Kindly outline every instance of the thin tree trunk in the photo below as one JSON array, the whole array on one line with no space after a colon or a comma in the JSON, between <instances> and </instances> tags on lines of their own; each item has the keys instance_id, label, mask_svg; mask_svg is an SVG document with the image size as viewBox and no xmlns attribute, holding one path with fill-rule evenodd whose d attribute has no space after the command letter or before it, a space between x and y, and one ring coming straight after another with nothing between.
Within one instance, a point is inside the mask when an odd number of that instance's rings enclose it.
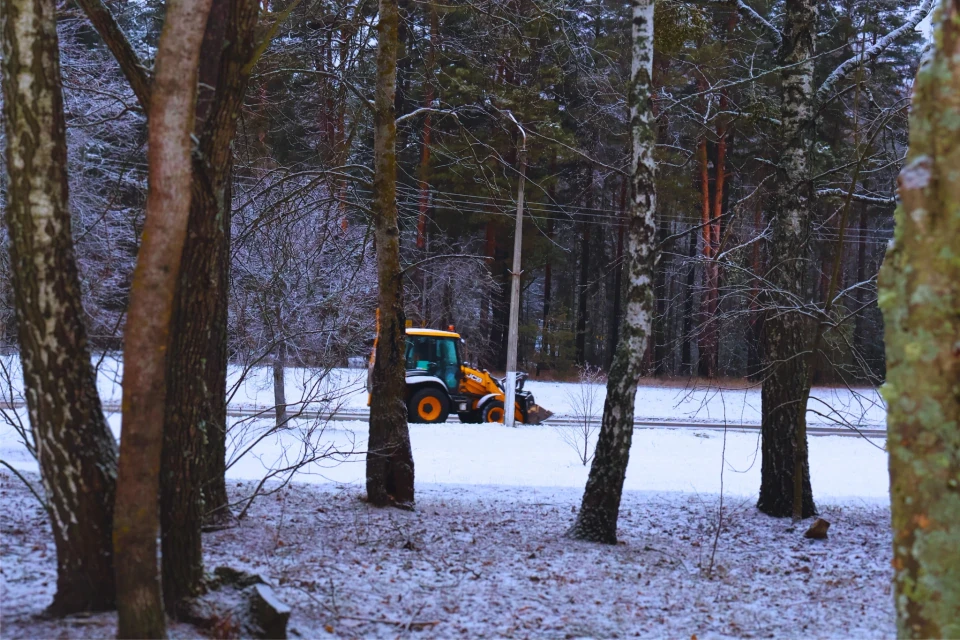
<instances>
[{"instance_id":1,"label":"thin tree trunk","mask_svg":"<svg viewBox=\"0 0 960 640\"><path fill-rule=\"evenodd\" d=\"M711 244L711 259L708 265L709 273L709 281L707 309L707 323L704 329L709 347L707 358L707 373L710 377L717 375L719 364L719 331L720 271L717 255L720 249L721 237L721 225L725 192L727 141L727 126L724 116L718 117L716 157L713 203L710 219L709 232ZM725 111L729 105L725 91L721 96L719 106L721 112Z\"/></svg>"},{"instance_id":2,"label":"thin tree trunk","mask_svg":"<svg viewBox=\"0 0 960 640\"><path fill-rule=\"evenodd\" d=\"M145 224L131 291L124 346L123 419L113 532L117 582L117 599L120 637L164 637L165 621L157 559L158 553L160 468L165 408L167 353L170 342L171 322L190 208L192 168L191 155L200 48L212 0L169 0L165 20L157 51L148 129L148 189Z\"/></svg>"},{"instance_id":3,"label":"thin tree trunk","mask_svg":"<svg viewBox=\"0 0 960 640\"><path fill-rule=\"evenodd\" d=\"M686 281L686 294L683 309L681 340L681 367L684 375L694 376L694 365L692 353L693 339L694 305L694 294L696 282L696 274L697 234L689 233L689 266Z\"/></svg>"},{"instance_id":4,"label":"thin tree trunk","mask_svg":"<svg viewBox=\"0 0 960 640\"><path fill-rule=\"evenodd\" d=\"M12 281L27 405L57 553L57 591L48 611L55 615L112 608L115 601L113 549L111 540L117 459L117 445L104 419L89 351L68 206L67 151L54 0L1 0L0 5L0 29L8 182L6 218L9 233Z\"/></svg>"},{"instance_id":5,"label":"thin tree trunk","mask_svg":"<svg viewBox=\"0 0 960 640\"><path fill-rule=\"evenodd\" d=\"M754 381L761 372L762 348L762 315L760 307L760 281L762 270L761 243L758 239L762 232L761 226L762 222L763 200L758 193L756 200L753 222L755 239L752 245L751 260L752 277L749 315L750 341L748 363L748 377Z\"/></svg>"},{"instance_id":6,"label":"thin tree trunk","mask_svg":"<svg viewBox=\"0 0 960 640\"><path fill-rule=\"evenodd\" d=\"M932 59L924 63L916 79L911 117L909 153L899 180L901 206L897 209L895 237L880 274L881 302L886 327L887 381L882 390L888 405L888 441L893 535L895 604L900 638L960 638L960 456L957 425L960 420L960 330L957 323L960 305L960 218L957 214L960 187L954 175L960 163L960 134L955 124L960 116L960 64L955 53L960 47L960 1L942 0Z\"/></svg>"},{"instance_id":7,"label":"thin tree trunk","mask_svg":"<svg viewBox=\"0 0 960 640\"><path fill-rule=\"evenodd\" d=\"M375 506L412 506L414 502L414 466L404 403L405 379L404 354L405 350L403 297L396 198L396 126L394 106L397 69L398 8L396 0L380 0L375 108L373 207L379 288L379 330L373 374L366 473L367 499Z\"/></svg>"},{"instance_id":8,"label":"thin tree trunk","mask_svg":"<svg viewBox=\"0 0 960 640\"><path fill-rule=\"evenodd\" d=\"M698 141L697 156L699 167L701 198L701 228L703 264L703 286L700 298L700 306L698 334L698 349L699 353L698 372L702 377L711 377L713 373L712 366L714 349L710 341L711 337L710 330L712 319L710 312L713 287L712 275L714 258L712 236L710 185L707 142L704 136Z\"/></svg>"},{"instance_id":9,"label":"thin tree trunk","mask_svg":"<svg viewBox=\"0 0 960 640\"><path fill-rule=\"evenodd\" d=\"M426 240L430 203L429 176L430 170L432 123L432 113L428 111L424 117L419 182L419 210L417 222L416 248L420 259L426 258L428 254ZM433 74L435 73L436 49L438 26L436 7L431 4L429 8L430 24L430 41L427 65L430 80L426 83L424 107L432 107L435 97L435 90ZM416 273L421 296L420 315L421 326L426 326L428 314L427 270L421 266Z\"/></svg>"},{"instance_id":10,"label":"thin tree trunk","mask_svg":"<svg viewBox=\"0 0 960 640\"><path fill-rule=\"evenodd\" d=\"M227 332L227 299L231 205L232 142L240 106L246 89L259 9L257 0L214 0L203 38L195 129L204 162L194 162L189 218L172 318L162 460L161 515L164 601L168 613L176 614L179 603L203 590L201 527L206 516L217 522L228 516L225 479Z\"/></svg>"},{"instance_id":11,"label":"thin tree trunk","mask_svg":"<svg viewBox=\"0 0 960 640\"><path fill-rule=\"evenodd\" d=\"M859 285L865 281L866 265L867 231L868 227L867 215L868 208L865 204L859 205L860 210L857 241L857 256L856 279L857 287L854 293L854 302L857 312L854 318L853 347L867 363L868 369L863 372L868 382L875 383L875 378L873 372L872 359L866 358L864 353L865 337L864 307L865 299L865 287Z\"/></svg>"},{"instance_id":12,"label":"thin tree trunk","mask_svg":"<svg viewBox=\"0 0 960 640\"><path fill-rule=\"evenodd\" d=\"M591 226L588 218L580 224L580 257L578 287L578 303L575 342L575 360L578 365L584 365L587 359L586 348L588 305L588 290L590 270L591 236ZM586 202L586 209L591 209L593 205L593 196L595 187L592 168L588 168L588 183Z\"/></svg>"},{"instance_id":13,"label":"thin tree trunk","mask_svg":"<svg viewBox=\"0 0 960 640\"><path fill-rule=\"evenodd\" d=\"M285 341L281 339L277 346L272 365L276 427L281 427L287 420L287 402L285 392L285 371L287 350L287 346Z\"/></svg>"},{"instance_id":14,"label":"thin tree trunk","mask_svg":"<svg viewBox=\"0 0 960 640\"><path fill-rule=\"evenodd\" d=\"M781 117L783 146L777 179L777 201L771 212L772 225L771 267L766 279L774 288L765 292L767 312L763 328L765 370L762 385L762 445L761 484L758 509L774 517L790 517L793 513L794 468L798 466L803 470L803 492L802 518L815 515L806 449L805 418L809 389L806 352L810 347L813 330L812 322L796 308L808 300L806 277L809 261L810 230L812 221L813 195L810 180L810 156L814 120L813 63L817 5L813 0L787 0L785 7L785 35L779 61L783 64Z\"/></svg>"},{"instance_id":15,"label":"thin tree trunk","mask_svg":"<svg viewBox=\"0 0 960 640\"><path fill-rule=\"evenodd\" d=\"M629 269L627 279L626 306L617 353L608 378L607 391L599 437L579 513L569 535L577 539L615 544L619 508L632 438L635 397L643 354L651 334L654 305L655 225L654 157L655 131L651 108L651 82L653 51L653 0L632 0L632 72L629 95L633 175L631 191L632 198L626 252Z\"/></svg>"}]
</instances>

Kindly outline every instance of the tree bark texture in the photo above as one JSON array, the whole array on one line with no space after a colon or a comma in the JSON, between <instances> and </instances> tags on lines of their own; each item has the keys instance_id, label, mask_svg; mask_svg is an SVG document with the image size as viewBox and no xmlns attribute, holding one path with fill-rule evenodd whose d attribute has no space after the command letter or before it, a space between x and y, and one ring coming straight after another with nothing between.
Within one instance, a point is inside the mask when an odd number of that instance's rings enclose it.
<instances>
[{"instance_id":1,"label":"tree bark texture","mask_svg":"<svg viewBox=\"0 0 960 640\"><path fill-rule=\"evenodd\" d=\"M0 7L6 160L9 180L5 215L9 232L14 298L27 405L57 553L57 590L48 612L56 615L112 608L116 600L112 541L113 504L116 482L117 446L103 416L88 346L68 203L67 150L54 0L1 0Z\"/></svg>"},{"instance_id":2,"label":"tree bark texture","mask_svg":"<svg viewBox=\"0 0 960 640\"><path fill-rule=\"evenodd\" d=\"M632 69L629 96L633 175L625 252L627 275L624 316L615 358L608 377L607 391L599 437L579 513L569 533L575 539L615 544L619 508L633 433L634 404L642 360L652 332L654 305L655 226L654 222L655 204L655 125L651 108L651 84L653 49L653 0L632 0Z\"/></svg>"},{"instance_id":3,"label":"tree bark texture","mask_svg":"<svg viewBox=\"0 0 960 640\"><path fill-rule=\"evenodd\" d=\"M285 392L285 371L287 348L286 342L281 339L277 345L273 359L272 366L274 394L275 412L275 423L278 428L283 426L287 421L287 402Z\"/></svg>"},{"instance_id":4,"label":"tree bark texture","mask_svg":"<svg viewBox=\"0 0 960 640\"><path fill-rule=\"evenodd\" d=\"M254 51L254 33L260 11L257 0L214 0L204 35L199 76L202 89L198 93L195 130L199 138L199 158L193 162L189 218L171 324L170 350L167 366L167 399L164 420L164 441L161 468L161 515L164 600L167 611L174 615L178 603L200 592L203 580L201 527L205 517L218 522L228 515L225 480L227 332L227 303L231 209L230 192L233 137L250 73L246 68Z\"/></svg>"},{"instance_id":5,"label":"tree bark texture","mask_svg":"<svg viewBox=\"0 0 960 640\"><path fill-rule=\"evenodd\" d=\"M960 1L943 0L939 8L933 56L922 65L916 80L911 115L909 152L898 182L901 204L895 215L895 237L880 273L880 303L885 321L887 380L881 392L888 403L888 442L894 551L894 580L898 635L911 638L960 637L960 429L960 323L960 185L955 174L960 162L960 59Z\"/></svg>"},{"instance_id":6,"label":"tree bark texture","mask_svg":"<svg viewBox=\"0 0 960 640\"><path fill-rule=\"evenodd\" d=\"M120 637L164 637L165 621L157 559L161 452L163 447L167 370L171 323L190 208L192 169L191 158L200 48L212 0L172 0L167 3L166 16L157 51L148 126L148 190L144 228L132 284L124 344L123 415L113 534L116 569Z\"/></svg>"},{"instance_id":7,"label":"tree bark texture","mask_svg":"<svg viewBox=\"0 0 960 640\"><path fill-rule=\"evenodd\" d=\"M395 88L398 44L398 9L396 0L380 0L379 9L377 73L375 104L373 211L379 290L379 329L373 374L366 469L367 496L370 503L377 506L399 505L412 506L414 499L414 467L404 402L405 380L405 319L403 303L396 190L397 163L396 156Z\"/></svg>"},{"instance_id":8,"label":"tree bark texture","mask_svg":"<svg viewBox=\"0 0 960 640\"><path fill-rule=\"evenodd\" d=\"M782 93L781 113L783 146L778 170L776 204L771 211L772 233L771 266L767 276L770 288L766 292L763 347L765 368L762 386L762 445L761 483L758 509L769 515L782 518L793 515L793 492L795 468L802 469L803 496L802 517L816 515L810 482L806 440L805 418L809 389L806 351L810 348L814 326L800 308L808 302L806 275L809 259L810 234L813 212L810 160L814 119L813 58L818 4L812 0L787 0L785 7L784 36L780 54Z\"/></svg>"}]
</instances>

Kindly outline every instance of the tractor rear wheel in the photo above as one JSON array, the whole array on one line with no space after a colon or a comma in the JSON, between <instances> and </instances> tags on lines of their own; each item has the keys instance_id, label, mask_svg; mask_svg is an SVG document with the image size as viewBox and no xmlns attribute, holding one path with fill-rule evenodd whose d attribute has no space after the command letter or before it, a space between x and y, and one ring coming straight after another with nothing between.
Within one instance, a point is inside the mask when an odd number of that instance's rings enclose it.
<instances>
[{"instance_id":1,"label":"tractor rear wheel","mask_svg":"<svg viewBox=\"0 0 960 640\"><path fill-rule=\"evenodd\" d=\"M408 406L408 420L412 423L425 423L429 424L446 422L449 412L449 403L445 394L438 389L426 388L415 393L410 399Z\"/></svg>"},{"instance_id":2,"label":"tractor rear wheel","mask_svg":"<svg viewBox=\"0 0 960 640\"><path fill-rule=\"evenodd\" d=\"M482 422L487 423L504 423L504 404L502 401L494 400L490 400L481 408Z\"/></svg>"}]
</instances>

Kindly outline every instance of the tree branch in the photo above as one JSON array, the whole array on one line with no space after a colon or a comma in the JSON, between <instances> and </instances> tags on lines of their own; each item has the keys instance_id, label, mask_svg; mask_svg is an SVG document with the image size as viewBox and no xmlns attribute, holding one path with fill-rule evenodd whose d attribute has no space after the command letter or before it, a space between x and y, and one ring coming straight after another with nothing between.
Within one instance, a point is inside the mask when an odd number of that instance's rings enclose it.
<instances>
[{"instance_id":1,"label":"tree branch","mask_svg":"<svg viewBox=\"0 0 960 640\"><path fill-rule=\"evenodd\" d=\"M16 469L4 460L0 459L0 465L2 465L8 469L19 479L20 479L30 492L40 503L46 510L48 506L47 503L34 488L32 484Z\"/></svg>"},{"instance_id":2,"label":"tree branch","mask_svg":"<svg viewBox=\"0 0 960 640\"><path fill-rule=\"evenodd\" d=\"M152 80L152 75L140 59L110 10L102 0L77 0L78 4L84 12L115 58L138 100L142 111L146 113L149 104Z\"/></svg>"},{"instance_id":3,"label":"tree branch","mask_svg":"<svg viewBox=\"0 0 960 640\"><path fill-rule=\"evenodd\" d=\"M485 261L492 260L492 258L488 256L484 256L468 254L444 254L440 255L431 256L422 260L412 263L402 269L401 274L403 274L424 264L435 260L446 259L472 259L480 261Z\"/></svg>"},{"instance_id":4,"label":"tree branch","mask_svg":"<svg viewBox=\"0 0 960 640\"><path fill-rule=\"evenodd\" d=\"M815 192L817 197L848 197L848 195L855 201L872 204L885 205L896 205L896 197L885 198L854 193L851 196L846 189L834 188L830 189L819 189Z\"/></svg>"},{"instance_id":5,"label":"tree branch","mask_svg":"<svg viewBox=\"0 0 960 640\"><path fill-rule=\"evenodd\" d=\"M863 52L848 59L839 65L826 79L817 91L816 100L819 104L833 91L835 86L860 66L874 61L902 35L908 31L913 30L933 9L933 0L924 0L920 7L911 15L903 25L878 39L876 43L867 48Z\"/></svg>"},{"instance_id":6,"label":"tree branch","mask_svg":"<svg viewBox=\"0 0 960 640\"><path fill-rule=\"evenodd\" d=\"M743 15L756 24L761 27L771 35L778 49L782 44L783 36L782 32L750 6L743 0L736 0L731 4L735 4L737 8Z\"/></svg>"}]
</instances>

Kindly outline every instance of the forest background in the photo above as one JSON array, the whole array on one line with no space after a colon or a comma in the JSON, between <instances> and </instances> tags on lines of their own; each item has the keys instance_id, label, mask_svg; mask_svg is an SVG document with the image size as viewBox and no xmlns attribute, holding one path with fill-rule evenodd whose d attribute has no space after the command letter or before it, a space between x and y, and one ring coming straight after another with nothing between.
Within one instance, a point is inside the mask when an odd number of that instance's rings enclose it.
<instances>
[{"instance_id":1,"label":"forest background","mask_svg":"<svg viewBox=\"0 0 960 640\"><path fill-rule=\"evenodd\" d=\"M398 190L407 318L417 325L457 328L468 340L471 358L492 369L504 368L519 136L509 114L529 133L519 356L521 368L540 375L567 376L577 364L609 368L622 310L624 224L629 172L626 85L629 68L626 4L542 1L430 3L401 1L397 88ZM229 325L230 361L333 367L370 352L377 292L370 218L376 3L352 2L265 3L273 13L291 10L252 74L238 124L233 167ZM780 142L777 42L729 2L657 2L654 72L658 173L656 313L653 342L643 361L647 375L757 378L761 373L760 354L771 234L769 225ZM837 291L814 379L821 384L877 384L885 374L881 316L876 304L876 278L893 226L895 181L906 150L910 86L925 40L909 21L923 2L848 1L821 6L815 74L818 97L811 171L817 196L807 283L809 303L823 309L835 261L839 261ZM59 15L74 233L91 345L98 351L120 350L129 288L142 230L146 181L146 122L128 82L82 12L67 1ZM161 1L112 3L117 20L142 58L151 59L164 18ZM840 63L896 30L899 36L850 81L834 86L825 81ZM7 250L0 262L0 343L7 350L17 344ZM839 215L851 191L850 221L841 239ZM755 3L758 14L776 14L776 3Z\"/></svg>"}]
</instances>

